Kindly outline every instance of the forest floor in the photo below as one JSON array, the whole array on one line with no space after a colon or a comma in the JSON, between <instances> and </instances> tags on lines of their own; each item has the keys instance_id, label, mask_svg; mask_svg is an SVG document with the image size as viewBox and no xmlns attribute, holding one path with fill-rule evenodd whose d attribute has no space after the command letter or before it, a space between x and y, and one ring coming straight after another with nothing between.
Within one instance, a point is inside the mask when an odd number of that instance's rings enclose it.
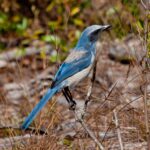
<instances>
[{"instance_id":1,"label":"forest floor","mask_svg":"<svg viewBox=\"0 0 150 150\"><path fill-rule=\"evenodd\" d=\"M0 58L6 56L0 63L0 144L0 149L79 149L94 150L97 146L77 121L75 120L74 113L68 109L68 105L65 99L61 93L56 94L48 104L44 108L34 121L31 126L37 129L41 128L46 130L49 134L45 135L36 134L31 131L20 131L10 127L19 127L25 118L42 96L50 85L57 68L55 63L50 63L49 60L44 60L40 58L40 52L34 52L32 48L28 51L32 51L30 54L19 57L17 59L13 57L13 49L11 55L8 51L0 54ZM110 59L109 55L110 43L103 42L101 45L101 51L98 60L95 83L92 92L91 100L88 106L85 118L85 122L87 125L93 132L106 149L120 149L120 146L118 138L118 130L119 128L124 149L130 150L143 150L147 148L147 143L146 122L150 123L150 103L147 103L147 110L144 105L144 98L145 86L147 89L147 97L150 98L150 77L149 70L145 70L143 66L136 61L130 63L124 64L114 60ZM83 104L85 99L90 81L90 76L77 86L72 92L73 96L77 101L79 106ZM49 50L48 55L54 51L49 45L40 48ZM114 124L116 121L114 117L115 112L117 114L117 118L119 125ZM148 110L148 120L145 119L145 111Z\"/></svg>"}]
</instances>

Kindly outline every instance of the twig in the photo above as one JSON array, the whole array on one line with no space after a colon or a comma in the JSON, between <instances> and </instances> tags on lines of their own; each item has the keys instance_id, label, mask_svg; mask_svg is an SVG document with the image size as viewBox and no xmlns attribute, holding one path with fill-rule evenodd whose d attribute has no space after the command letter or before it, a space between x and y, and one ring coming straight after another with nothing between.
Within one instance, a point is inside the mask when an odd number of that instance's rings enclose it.
<instances>
[{"instance_id":1,"label":"twig","mask_svg":"<svg viewBox=\"0 0 150 150\"><path fill-rule=\"evenodd\" d=\"M148 114L147 101L147 81L148 83L147 79L147 75L145 72L145 82L144 95L144 106L145 118L146 130L147 136L149 134L149 130L148 119Z\"/></svg>"},{"instance_id":2,"label":"twig","mask_svg":"<svg viewBox=\"0 0 150 150\"><path fill-rule=\"evenodd\" d=\"M113 111L115 122L115 126L116 124L118 138L120 146L120 149L123 150L124 149L123 146L121 135L121 133L118 120L117 114L115 108Z\"/></svg>"},{"instance_id":3,"label":"twig","mask_svg":"<svg viewBox=\"0 0 150 150\"><path fill-rule=\"evenodd\" d=\"M109 88L108 93L105 97L105 100L107 100L115 88L118 82L117 80L113 85Z\"/></svg>"},{"instance_id":4,"label":"twig","mask_svg":"<svg viewBox=\"0 0 150 150\"><path fill-rule=\"evenodd\" d=\"M95 62L94 60L93 71L92 69L93 73L92 71L91 83L88 89L87 96L85 102L85 110L86 110L88 103L89 102L91 97L92 91L96 77L97 65L98 60L100 56L100 52L98 51L96 55Z\"/></svg>"},{"instance_id":5,"label":"twig","mask_svg":"<svg viewBox=\"0 0 150 150\"><path fill-rule=\"evenodd\" d=\"M117 112L121 112L122 111L128 106L130 106L131 103L136 101L143 97L144 96L140 96L136 98L122 106Z\"/></svg>"},{"instance_id":6,"label":"twig","mask_svg":"<svg viewBox=\"0 0 150 150\"><path fill-rule=\"evenodd\" d=\"M91 80L91 83L88 89L87 96L85 102L85 110L86 110L88 102L89 102L91 97L92 91L94 84L96 74L97 62L97 58L94 63L93 72Z\"/></svg>"},{"instance_id":7,"label":"twig","mask_svg":"<svg viewBox=\"0 0 150 150\"><path fill-rule=\"evenodd\" d=\"M148 9L144 2L142 1L144 0L141 0L141 3L145 10Z\"/></svg>"},{"instance_id":8,"label":"twig","mask_svg":"<svg viewBox=\"0 0 150 150\"><path fill-rule=\"evenodd\" d=\"M89 129L85 123L82 118L83 118L83 114L82 115L83 111L84 111L84 114L85 113L87 106L87 105L90 100L92 92L92 87L93 89L96 74L97 62L98 57L100 53L99 53L96 58L94 64L93 68L93 72L91 80L91 83L88 89L87 96L85 101L84 110L81 110L77 111L76 109L74 112L76 120L79 122L89 135L98 146L100 150L104 150L104 148L102 144L101 144L95 136L93 132Z\"/></svg>"},{"instance_id":9,"label":"twig","mask_svg":"<svg viewBox=\"0 0 150 150\"><path fill-rule=\"evenodd\" d=\"M92 139L98 146L100 150L104 150L104 148L102 144L102 143L99 142L97 138L96 138L94 134L87 126L83 120L81 116L80 118L81 115L79 114L78 116L78 112L76 110L74 111L76 120L79 122L89 135Z\"/></svg>"},{"instance_id":10,"label":"twig","mask_svg":"<svg viewBox=\"0 0 150 150\"><path fill-rule=\"evenodd\" d=\"M149 125L148 120L149 122L148 115L148 109L147 104L148 106L147 101L147 82L148 82L147 78L147 74L145 71L145 82L144 95L144 106L145 120L146 131L147 139L147 145L149 145L150 145L150 138ZM148 150L150 150L150 147L148 146Z\"/></svg>"},{"instance_id":11,"label":"twig","mask_svg":"<svg viewBox=\"0 0 150 150\"><path fill-rule=\"evenodd\" d=\"M102 143L104 141L106 137L109 130L110 130L113 123L114 122L110 122L106 131L105 130L105 134L103 138L102 139Z\"/></svg>"},{"instance_id":12,"label":"twig","mask_svg":"<svg viewBox=\"0 0 150 150\"><path fill-rule=\"evenodd\" d=\"M146 54L145 65L145 71L147 68L148 60L149 56L149 52L147 44L148 34L148 12L149 14L148 6L148 2L146 3L143 2L143 0L141 0L141 3L145 10L145 14L144 25L144 44L143 42L144 46L144 50L146 50ZM144 71L145 81L144 96L144 104L145 120L146 129L147 137L147 141L148 145L150 144L149 141L150 143L149 139L150 135L149 128L148 119L148 115L147 100L147 85L148 87L147 82L148 82L147 77L147 73L148 72ZM148 148L149 150L150 148L150 147Z\"/></svg>"}]
</instances>

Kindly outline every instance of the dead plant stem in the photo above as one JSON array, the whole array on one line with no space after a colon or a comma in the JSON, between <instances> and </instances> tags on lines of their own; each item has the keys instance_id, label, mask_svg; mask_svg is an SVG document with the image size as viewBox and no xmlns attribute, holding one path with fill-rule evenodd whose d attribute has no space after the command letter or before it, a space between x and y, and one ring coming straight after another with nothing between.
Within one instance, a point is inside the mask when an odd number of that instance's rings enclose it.
<instances>
[{"instance_id":1,"label":"dead plant stem","mask_svg":"<svg viewBox=\"0 0 150 150\"><path fill-rule=\"evenodd\" d=\"M116 124L118 138L120 146L120 149L123 150L124 148L123 149L123 144L122 140L121 133L119 125L119 123L116 110L115 108L113 111L115 121L114 119L115 122L115 126Z\"/></svg>"}]
</instances>

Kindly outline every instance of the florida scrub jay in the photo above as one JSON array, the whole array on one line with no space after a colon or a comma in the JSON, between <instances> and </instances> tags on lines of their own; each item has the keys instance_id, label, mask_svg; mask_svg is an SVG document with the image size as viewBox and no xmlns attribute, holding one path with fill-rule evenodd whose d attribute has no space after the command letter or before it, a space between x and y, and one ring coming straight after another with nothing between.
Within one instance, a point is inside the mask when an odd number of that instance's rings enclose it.
<instances>
[{"instance_id":1,"label":"florida scrub jay","mask_svg":"<svg viewBox=\"0 0 150 150\"><path fill-rule=\"evenodd\" d=\"M82 33L80 38L75 47L70 53L66 59L59 68L54 78L51 86L43 97L39 102L33 109L29 115L25 120L21 127L23 130L27 129L30 124L40 111L45 105L52 97L54 94L62 90L63 93L70 106L70 108L74 109L76 103L73 99L69 89L75 86L86 77L87 77L91 70L92 69L96 54L96 43L98 40L99 34L110 27L110 25L94 25L87 27Z\"/></svg>"}]
</instances>

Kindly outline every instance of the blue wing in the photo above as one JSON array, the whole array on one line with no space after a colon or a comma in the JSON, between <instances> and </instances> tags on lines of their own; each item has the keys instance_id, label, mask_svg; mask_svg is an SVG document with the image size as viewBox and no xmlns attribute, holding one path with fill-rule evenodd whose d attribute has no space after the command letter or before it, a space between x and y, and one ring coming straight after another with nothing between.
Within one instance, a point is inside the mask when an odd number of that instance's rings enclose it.
<instances>
[{"instance_id":1,"label":"blue wing","mask_svg":"<svg viewBox=\"0 0 150 150\"><path fill-rule=\"evenodd\" d=\"M60 67L55 76L54 80L52 84L52 87L55 87L56 86L69 77L86 68L91 64L92 56L91 52L82 51L82 53L79 51L75 51L75 54L74 52L69 55L66 60Z\"/></svg>"}]
</instances>

